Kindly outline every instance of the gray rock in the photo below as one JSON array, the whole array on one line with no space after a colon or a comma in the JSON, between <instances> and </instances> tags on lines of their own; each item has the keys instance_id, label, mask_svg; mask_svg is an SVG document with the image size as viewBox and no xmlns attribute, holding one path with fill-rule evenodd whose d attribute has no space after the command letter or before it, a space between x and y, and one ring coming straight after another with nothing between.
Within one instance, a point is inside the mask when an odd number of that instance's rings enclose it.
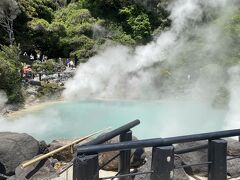
<instances>
[{"instance_id":1,"label":"gray rock","mask_svg":"<svg viewBox=\"0 0 240 180\"><path fill-rule=\"evenodd\" d=\"M240 175L240 159L238 158L236 159L228 160L227 163L227 171L229 176L234 177L239 177ZM228 143L227 152L228 158L231 158L235 156L239 156L240 154L240 142L231 138L227 138Z\"/></svg>"},{"instance_id":2,"label":"gray rock","mask_svg":"<svg viewBox=\"0 0 240 180\"><path fill-rule=\"evenodd\" d=\"M37 140L36 140L31 136L24 133L22 134L18 133L4 132L0 132L0 163L2 166L1 170L0 168L0 173L9 175L13 175L17 166L18 166L24 161L31 159L39 153L39 144Z\"/></svg>"},{"instance_id":3,"label":"gray rock","mask_svg":"<svg viewBox=\"0 0 240 180\"><path fill-rule=\"evenodd\" d=\"M48 159L44 160L43 160L38 163L35 164L31 166L27 167L23 169L19 166L16 168L15 175L9 178L8 180L49 180L49 179L57 177L57 176L56 172L53 166L51 161Z\"/></svg>"},{"instance_id":4,"label":"gray rock","mask_svg":"<svg viewBox=\"0 0 240 180\"><path fill-rule=\"evenodd\" d=\"M147 150L145 153L146 157L146 159L145 157L146 163L144 165L139 168L138 169L139 172L149 172L151 169L152 153L151 151ZM144 175L139 175L135 176L134 180L150 180L150 174L142 174Z\"/></svg>"},{"instance_id":5,"label":"gray rock","mask_svg":"<svg viewBox=\"0 0 240 180\"><path fill-rule=\"evenodd\" d=\"M208 153L207 149L203 149L201 150L200 150L192 152L179 155L181 158L183 162L183 164L188 165L198 163L207 162L208 160ZM185 169L186 173L190 175L194 175L205 176L205 178L208 174L208 166L206 165L202 165L204 166L194 166L186 168ZM207 144L207 141L196 141L198 142L183 143L176 146L175 150L180 150L192 147L194 147Z\"/></svg>"},{"instance_id":6,"label":"gray rock","mask_svg":"<svg viewBox=\"0 0 240 180\"><path fill-rule=\"evenodd\" d=\"M240 175L240 167L239 169L240 165L240 159L238 158L236 159L232 159L227 161L227 172L229 176L234 177L239 177ZM231 158L234 156L229 156L226 158Z\"/></svg>"},{"instance_id":7,"label":"gray rock","mask_svg":"<svg viewBox=\"0 0 240 180\"><path fill-rule=\"evenodd\" d=\"M52 157L60 161L69 162L73 159L74 155L74 153L76 150L75 145L72 150L71 147L69 147L56 154L55 153ZM52 151L66 145L70 144L73 140L55 140L51 142L48 148L49 151Z\"/></svg>"},{"instance_id":8,"label":"gray rock","mask_svg":"<svg viewBox=\"0 0 240 180\"><path fill-rule=\"evenodd\" d=\"M189 180L189 178L187 174L183 168L179 168L181 169L175 169L174 172L173 180ZM183 165L183 162L180 156L175 155L174 159L174 163L175 167L178 167Z\"/></svg>"},{"instance_id":9,"label":"gray rock","mask_svg":"<svg viewBox=\"0 0 240 180\"><path fill-rule=\"evenodd\" d=\"M144 150L143 148L139 148L135 150L132 150L131 155L132 156L131 161L131 166L132 168L136 168L139 167L145 163L145 155ZM113 152L100 153L99 156L99 163L100 167L102 166L119 153L118 151L111 151ZM115 171L118 170L119 158L120 157L115 158L115 159L105 166L102 168L105 170ZM105 144L118 143L119 141L119 136L116 137L106 142ZM135 137L133 137L133 140L137 140L137 138Z\"/></svg>"},{"instance_id":10,"label":"gray rock","mask_svg":"<svg viewBox=\"0 0 240 180\"><path fill-rule=\"evenodd\" d=\"M180 155L183 161L183 163L188 165L191 164L196 163L207 162L208 160L208 153L207 149L202 149L204 150L199 150L194 152L182 154ZM229 139L225 139L228 141L227 152L228 158L234 156L239 156L240 154L240 143L237 141L233 139L227 138ZM233 159L235 160L227 161L227 171L230 176L235 177L240 175L240 168L239 170L240 163L240 159ZM208 172L208 168L205 164L205 166L197 166L193 167L185 168L185 170L188 174L193 175L207 176ZM198 146L200 145L207 144L207 141L199 141L197 142L185 143L177 145L175 149L184 149L190 147Z\"/></svg>"},{"instance_id":11,"label":"gray rock","mask_svg":"<svg viewBox=\"0 0 240 180\"><path fill-rule=\"evenodd\" d=\"M137 170L140 172L149 172L151 169L152 153L149 149L147 152L146 150L146 163ZM184 169L176 169L178 170L174 170L173 179L174 180L189 180L189 178ZM135 176L134 180L150 180L150 174L146 174L142 175L139 175ZM183 164L182 160L179 156L175 156L174 158L174 162L175 166L181 166Z\"/></svg>"},{"instance_id":12,"label":"gray rock","mask_svg":"<svg viewBox=\"0 0 240 180\"><path fill-rule=\"evenodd\" d=\"M39 144L39 154L45 154L49 152L48 147L48 146L45 141L40 141Z\"/></svg>"},{"instance_id":13,"label":"gray rock","mask_svg":"<svg viewBox=\"0 0 240 180\"><path fill-rule=\"evenodd\" d=\"M41 86L41 82L39 81L34 80L30 80L29 83L30 84L34 86Z\"/></svg>"},{"instance_id":14,"label":"gray rock","mask_svg":"<svg viewBox=\"0 0 240 180\"><path fill-rule=\"evenodd\" d=\"M228 142L227 153L229 156L239 156L240 154L240 142L236 140L229 138L225 140L229 141Z\"/></svg>"}]
</instances>

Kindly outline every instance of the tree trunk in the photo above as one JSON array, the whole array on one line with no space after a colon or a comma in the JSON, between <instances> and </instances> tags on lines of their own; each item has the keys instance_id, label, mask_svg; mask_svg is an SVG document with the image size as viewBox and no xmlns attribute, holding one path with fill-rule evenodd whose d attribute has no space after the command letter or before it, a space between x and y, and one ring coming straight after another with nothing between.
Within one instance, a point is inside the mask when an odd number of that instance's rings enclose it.
<instances>
[{"instance_id":1,"label":"tree trunk","mask_svg":"<svg viewBox=\"0 0 240 180\"><path fill-rule=\"evenodd\" d=\"M13 25L13 21L10 21L9 24L9 37L10 45L13 45L14 39Z\"/></svg>"},{"instance_id":2,"label":"tree trunk","mask_svg":"<svg viewBox=\"0 0 240 180\"><path fill-rule=\"evenodd\" d=\"M9 41L11 46L13 44L12 41L12 36L11 38L12 34L11 36L11 31L8 32L9 36Z\"/></svg>"}]
</instances>

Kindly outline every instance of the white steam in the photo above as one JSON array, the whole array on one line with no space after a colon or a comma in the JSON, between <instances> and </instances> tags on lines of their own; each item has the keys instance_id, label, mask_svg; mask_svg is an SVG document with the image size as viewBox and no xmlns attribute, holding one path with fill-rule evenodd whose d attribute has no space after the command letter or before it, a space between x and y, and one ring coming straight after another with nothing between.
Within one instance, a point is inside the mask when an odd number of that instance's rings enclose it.
<instances>
[{"instance_id":1,"label":"white steam","mask_svg":"<svg viewBox=\"0 0 240 180\"><path fill-rule=\"evenodd\" d=\"M240 127L240 82L240 67L238 66L229 70L230 78L229 86L230 94L229 110L226 116L225 123L226 126L224 127L227 129L236 129Z\"/></svg>"},{"instance_id":2,"label":"white steam","mask_svg":"<svg viewBox=\"0 0 240 180\"><path fill-rule=\"evenodd\" d=\"M2 110L4 106L7 101L8 100L5 92L1 91L0 92L0 112Z\"/></svg>"},{"instance_id":3,"label":"white steam","mask_svg":"<svg viewBox=\"0 0 240 180\"><path fill-rule=\"evenodd\" d=\"M175 0L167 7L171 14L169 18L173 21L170 30L164 32L154 41L144 46L139 46L134 49L120 45L108 48L102 51L97 55L89 59L87 63L80 66L77 71L73 79L66 83L66 89L63 94L65 98L70 100L96 98L133 99L156 99L165 98L169 96L175 97L181 95L197 98L205 98L214 97L219 88L224 85L226 73L221 64L221 58L226 57L229 50L228 44L231 44L231 39L225 38L223 29L221 25L235 10L234 1L220 0ZM217 75L219 74L224 75L224 77Z\"/></svg>"},{"instance_id":4,"label":"white steam","mask_svg":"<svg viewBox=\"0 0 240 180\"><path fill-rule=\"evenodd\" d=\"M27 133L35 137L40 139L38 140L42 140L43 137L45 141L46 140L60 138L64 138L64 136L55 136L55 137L51 134L54 134L57 128L60 131L62 131L62 126L63 122L62 122L60 117L59 116L59 111L53 110L52 109L43 112L40 114L33 113L33 112L28 115L21 115L24 117L19 117L15 119L13 119L5 117L0 118L0 124L1 124L0 128L0 132L12 132ZM60 125L61 128L59 128Z\"/></svg>"}]
</instances>

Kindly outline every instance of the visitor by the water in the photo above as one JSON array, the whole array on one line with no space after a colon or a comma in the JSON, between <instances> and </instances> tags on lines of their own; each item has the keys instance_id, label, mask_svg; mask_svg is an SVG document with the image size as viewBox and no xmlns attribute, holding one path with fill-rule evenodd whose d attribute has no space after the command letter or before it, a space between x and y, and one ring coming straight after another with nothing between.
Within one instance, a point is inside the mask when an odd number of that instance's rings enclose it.
<instances>
[{"instance_id":1,"label":"visitor by the water","mask_svg":"<svg viewBox=\"0 0 240 180\"><path fill-rule=\"evenodd\" d=\"M77 67L79 59L78 58L76 54L75 54L74 58L74 62L75 68Z\"/></svg>"},{"instance_id":2,"label":"visitor by the water","mask_svg":"<svg viewBox=\"0 0 240 180\"><path fill-rule=\"evenodd\" d=\"M32 53L30 56L30 60L32 60L33 62L34 58L33 54Z\"/></svg>"},{"instance_id":3,"label":"visitor by the water","mask_svg":"<svg viewBox=\"0 0 240 180\"><path fill-rule=\"evenodd\" d=\"M60 65L63 65L63 62L61 57L59 57L58 60Z\"/></svg>"},{"instance_id":4,"label":"visitor by the water","mask_svg":"<svg viewBox=\"0 0 240 180\"><path fill-rule=\"evenodd\" d=\"M69 66L72 70L74 68L74 64L72 60L71 60L69 64Z\"/></svg>"},{"instance_id":5,"label":"visitor by the water","mask_svg":"<svg viewBox=\"0 0 240 180\"><path fill-rule=\"evenodd\" d=\"M47 58L47 56L43 54L42 58L42 62L46 62Z\"/></svg>"},{"instance_id":6,"label":"visitor by the water","mask_svg":"<svg viewBox=\"0 0 240 180\"><path fill-rule=\"evenodd\" d=\"M66 61L66 66L69 67L70 67L70 59L68 57Z\"/></svg>"},{"instance_id":7,"label":"visitor by the water","mask_svg":"<svg viewBox=\"0 0 240 180\"><path fill-rule=\"evenodd\" d=\"M32 78L32 70L30 65L24 65L21 72L23 73L22 76L23 77L28 78Z\"/></svg>"},{"instance_id":8,"label":"visitor by the water","mask_svg":"<svg viewBox=\"0 0 240 180\"><path fill-rule=\"evenodd\" d=\"M40 53L37 53L37 60L40 60L40 55L41 57Z\"/></svg>"}]
</instances>

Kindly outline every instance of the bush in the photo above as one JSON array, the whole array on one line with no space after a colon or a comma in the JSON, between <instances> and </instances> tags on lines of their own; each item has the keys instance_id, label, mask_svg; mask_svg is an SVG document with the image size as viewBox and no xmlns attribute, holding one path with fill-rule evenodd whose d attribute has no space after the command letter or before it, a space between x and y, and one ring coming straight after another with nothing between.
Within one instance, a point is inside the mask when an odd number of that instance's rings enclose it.
<instances>
[{"instance_id":1,"label":"bush","mask_svg":"<svg viewBox=\"0 0 240 180\"><path fill-rule=\"evenodd\" d=\"M41 83L43 84L39 87L38 91L38 95L39 97L48 96L48 97L53 95L54 94L55 94L62 91L63 89L63 87L58 85L57 83Z\"/></svg>"},{"instance_id":2,"label":"bush","mask_svg":"<svg viewBox=\"0 0 240 180\"><path fill-rule=\"evenodd\" d=\"M151 26L149 18L147 14L145 13L140 9L135 6L127 6L129 7L125 7L120 10L120 14L124 16L127 22L127 25L124 27L129 31L130 31L133 38L137 41L141 41L150 37L151 33Z\"/></svg>"},{"instance_id":3,"label":"bush","mask_svg":"<svg viewBox=\"0 0 240 180\"><path fill-rule=\"evenodd\" d=\"M29 26L34 30L43 30L47 31L49 29L49 25L48 21L44 20L45 19L40 19L34 18L33 20L29 22Z\"/></svg>"},{"instance_id":4,"label":"bush","mask_svg":"<svg viewBox=\"0 0 240 180\"><path fill-rule=\"evenodd\" d=\"M33 63L32 68L33 72L36 73L45 72L50 73L50 74L55 72L56 62L52 59L50 59L45 62L43 62L37 61Z\"/></svg>"},{"instance_id":5,"label":"bush","mask_svg":"<svg viewBox=\"0 0 240 180\"><path fill-rule=\"evenodd\" d=\"M6 92L6 93L8 97L8 103L22 103L24 100L22 92L21 79L20 68L21 70L21 65L19 61L19 48L16 46L9 46L11 47L5 46L1 46L0 57L0 89Z\"/></svg>"}]
</instances>

